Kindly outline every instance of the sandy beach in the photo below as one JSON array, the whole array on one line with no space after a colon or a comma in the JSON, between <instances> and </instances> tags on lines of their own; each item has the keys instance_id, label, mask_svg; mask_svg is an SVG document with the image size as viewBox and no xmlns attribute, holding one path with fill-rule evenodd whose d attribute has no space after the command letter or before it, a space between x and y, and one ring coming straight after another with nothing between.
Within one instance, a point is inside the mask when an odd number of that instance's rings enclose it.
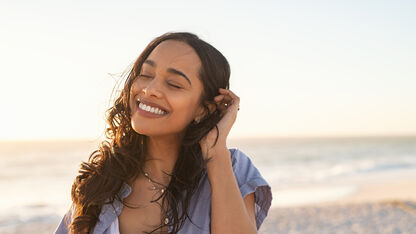
<instances>
[{"instance_id":1,"label":"sandy beach","mask_svg":"<svg viewBox=\"0 0 416 234\"><path fill-rule=\"evenodd\" d=\"M406 180L392 181L385 182L381 181L372 185L363 186L355 192L342 198L332 201L312 203L307 205L295 206L275 206L270 209L267 217L258 232L262 234L289 233L293 234L316 233L322 234L329 233L349 234L350 233L368 234L375 233L416 233L416 181L411 178ZM55 221L41 221L19 225L18 228L2 229L2 233L8 234L15 233L53 233L59 220ZM275 198L278 199L277 193Z\"/></svg>"},{"instance_id":2,"label":"sandy beach","mask_svg":"<svg viewBox=\"0 0 416 234\"><path fill-rule=\"evenodd\" d=\"M341 233L339 234L356 233L368 234L375 233L416 233L416 180L412 178L395 181L388 181L378 180L378 182L372 185L364 185L351 194L333 201L322 202L299 206L281 206L270 209L268 216L262 225L259 232L263 234L282 233L318 233L322 234L327 233Z\"/></svg>"},{"instance_id":3,"label":"sandy beach","mask_svg":"<svg viewBox=\"0 0 416 234\"><path fill-rule=\"evenodd\" d=\"M274 208L270 213L268 218L263 224L259 233L265 234L278 233L318 233L323 234L328 233L338 233L342 234L353 233L371 234L372 233L390 233L416 233L416 201L393 201L354 203L341 203L337 205L321 205L297 207L285 208Z\"/></svg>"},{"instance_id":4,"label":"sandy beach","mask_svg":"<svg viewBox=\"0 0 416 234\"><path fill-rule=\"evenodd\" d=\"M381 233L416 233L416 140L406 139L377 140L372 139L352 141L348 140L306 141L289 141L285 143L280 141L272 141L265 145L255 144L243 150L250 155L255 155L253 161L270 184L273 194L272 206L259 231L260 234L283 233L360 233L364 234ZM1 192L0 233L53 233L61 219L70 199L69 189L71 185L80 161L85 158L84 152L90 152L93 147L87 142L47 142L35 144L28 142L1 148L5 162L0 167L5 176L0 182ZM247 145L243 142L236 145ZM28 191L28 187L36 188ZM43 192L48 190L48 196ZM50 145L55 147L52 151Z\"/></svg>"}]
</instances>

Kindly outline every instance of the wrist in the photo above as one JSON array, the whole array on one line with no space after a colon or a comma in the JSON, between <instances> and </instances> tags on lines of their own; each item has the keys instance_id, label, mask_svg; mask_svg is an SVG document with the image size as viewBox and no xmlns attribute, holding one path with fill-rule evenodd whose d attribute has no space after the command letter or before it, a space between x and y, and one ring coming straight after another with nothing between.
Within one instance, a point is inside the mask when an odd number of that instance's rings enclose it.
<instances>
[{"instance_id":1,"label":"wrist","mask_svg":"<svg viewBox=\"0 0 416 234\"><path fill-rule=\"evenodd\" d=\"M214 165L227 163L227 161L230 161L231 163L231 154L228 148L224 146L223 147L213 148L209 151L209 153L204 155L206 159L210 159L209 160L206 165L207 165L207 167Z\"/></svg>"},{"instance_id":2,"label":"wrist","mask_svg":"<svg viewBox=\"0 0 416 234\"><path fill-rule=\"evenodd\" d=\"M223 154L225 152L229 151L227 146L224 144L217 143L214 147L210 148L201 148L202 153L205 159L206 158L213 158L217 155L219 154Z\"/></svg>"},{"instance_id":3,"label":"wrist","mask_svg":"<svg viewBox=\"0 0 416 234\"><path fill-rule=\"evenodd\" d=\"M229 177L227 176L233 175L232 162L231 157L231 153L228 149L224 149L220 151L216 151L209 162L208 161L206 165L208 177L211 186L215 184L220 184L224 182L224 178Z\"/></svg>"}]
</instances>

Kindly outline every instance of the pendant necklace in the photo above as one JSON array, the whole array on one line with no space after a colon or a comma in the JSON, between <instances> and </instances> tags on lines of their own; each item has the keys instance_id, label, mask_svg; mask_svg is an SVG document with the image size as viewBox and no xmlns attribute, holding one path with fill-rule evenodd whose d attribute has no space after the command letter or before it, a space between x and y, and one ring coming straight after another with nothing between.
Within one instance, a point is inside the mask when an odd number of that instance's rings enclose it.
<instances>
[{"instance_id":1,"label":"pendant necklace","mask_svg":"<svg viewBox=\"0 0 416 234\"><path fill-rule=\"evenodd\" d=\"M152 185L151 189L153 190L157 190L161 192L162 193L164 193L166 191L166 187L162 186L159 185L152 180L147 172L144 172L145 177L147 178L150 183L152 183ZM167 224L168 224L169 220L167 217L164 219L164 223Z\"/></svg>"},{"instance_id":2,"label":"pendant necklace","mask_svg":"<svg viewBox=\"0 0 416 234\"><path fill-rule=\"evenodd\" d=\"M150 183L152 183L152 185L151 189L153 190L157 190L161 192L162 193L164 193L166 191L166 187L160 185L152 180L147 172L144 172L145 177L147 178Z\"/></svg>"}]
</instances>

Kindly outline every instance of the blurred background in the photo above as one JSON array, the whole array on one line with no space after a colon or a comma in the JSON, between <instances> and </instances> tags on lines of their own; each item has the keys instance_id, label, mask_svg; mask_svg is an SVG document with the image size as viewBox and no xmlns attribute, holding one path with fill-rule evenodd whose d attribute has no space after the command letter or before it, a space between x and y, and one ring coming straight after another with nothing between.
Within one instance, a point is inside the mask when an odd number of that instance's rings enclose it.
<instances>
[{"instance_id":1,"label":"blurred background","mask_svg":"<svg viewBox=\"0 0 416 234\"><path fill-rule=\"evenodd\" d=\"M71 203L70 189L81 161L85 161L103 138L105 123L105 110L110 107L113 88L120 82L120 76L153 38L169 31L190 31L211 44L224 54L231 66L231 89L241 98L240 111L229 137L228 146L239 148L249 156L273 189L272 207L259 233L416 233L416 59L416 3L412 1L214 1L125 1L116 3L109 1L0 1L0 52L1 75L0 96L2 106L0 140L0 233L51 233Z\"/></svg>"}]
</instances>

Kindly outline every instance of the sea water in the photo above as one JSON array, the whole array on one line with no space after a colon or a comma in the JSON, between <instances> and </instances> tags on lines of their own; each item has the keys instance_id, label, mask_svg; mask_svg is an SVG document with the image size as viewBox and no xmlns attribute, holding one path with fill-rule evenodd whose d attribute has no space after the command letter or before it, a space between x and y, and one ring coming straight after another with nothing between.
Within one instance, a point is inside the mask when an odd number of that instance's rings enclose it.
<instances>
[{"instance_id":1,"label":"sea water","mask_svg":"<svg viewBox=\"0 0 416 234\"><path fill-rule=\"evenodd\" d=\"M380 175L391 174L416 177L416 137L359 137L341 138L274 138L228 139L227 147L237 147L249 156L260 172L270 185L273 192L273 206L297 205L312 202L335 199L350 193L356 189L355 185L366 178ZM70 189L82 161L87 161L90 154L98 148L99 141L77 140L79 141L42 141L0 142L0 233L12 230L20 225L31 223L58 222L71 204ZM354 181L354 183L339 183L347 180Z\"/></svg>"},{"instance_id":2,"label":"sea water","mask_svg":"<svg viewBox=\"0 0 416 234\"><path fill-rule=\"evenodd\" d=\"M325 201L332 201L355 192L360 185L367 185L369 181L402 179L411 178L416 179L416 137L347 137L325 138L287 138L249 139L232 141L232 144L238 147L248 154L272 187L273 197L272 206L294 206Z\"/></svg>"}]
</instances>

